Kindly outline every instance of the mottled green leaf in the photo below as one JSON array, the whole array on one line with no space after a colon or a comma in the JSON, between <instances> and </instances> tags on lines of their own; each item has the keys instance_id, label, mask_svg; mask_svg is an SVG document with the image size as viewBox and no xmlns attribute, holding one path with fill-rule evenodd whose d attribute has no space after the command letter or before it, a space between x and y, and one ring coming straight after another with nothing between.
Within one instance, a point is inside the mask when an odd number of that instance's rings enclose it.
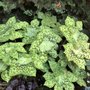
<instances>
[{"instance_id":1,"label":"mottled green leaf","mask_svg":"<svg viewBox=\"0 0 90 90\"><path fill-rule=\"evenodd\" d=\"M73 84L71 83L69 83L67 82L64 88L66 89L64 90L74 90L75 89Z\"/></svg>"},{"instance_id":2,"label":"mottled green leaf","mask_svg":"<svg viewBox=\"0 0 90 90\"><path fill-rule=\"evenodd\" d=\"M0 62L0 73L5 70L6 70L7 66L6 64L1 61Z\"/></svg>"},{"instance_id":3,"label":"mottled green leaf","mask_svg":"<svg viewBox=\"0 0 90 90\"><path fill-rule=\"evenodd\" d=\"M63 90L63 87L61 86L55 85L54 90Z\"/></svg>"},{"instance_id":4,"label":"mottled green leaf","mask_svg":"<svg viewBox=\"0 0 90 90\"><path fill-rule=\"evenodd\" d=\"M75 20L74 19L69 17L68 15L65 21L65 25L68 27L69 26L75 26Z\"/></svg>"},{"instance_id":5,"label":"mottled green leaf","mask_svg":"<svg viewBox=\"0 0 90 90\"><path fill-rule=\"evenodd\" d=\"M43 41L40 45L40 50L41 52L50 51L55 45L55 44L49 41Z\"/></svg>"},{"instance_id":6,"label":"mottled green leaf","mask_svg":"<svg viewBox=\"0 0 90 90\"><path fill-rule=\"evenodd\" d=\"M45 79L46 77L46 83L45 81L44 85L50 87L48 88L52 88L55 84L55 81L53 81L54 77L52 73L46 73L44 76Z\"/></svg>"},{"instance_id":7,"label":"mottled green leaf","mask_svg":"<svg viewBox=\"0 0 90 90\"><path fill-rule=\"evenodd\" d=\"M76 26L80 31L83 30L83 25L82 21L77 21L76 24Z\"/></svg>"},{"instance_id":8,"label":"mottled green leaf","mask_svg":"<svg viewBox=\"0 0 90 90\"><path fill-rule=\"evenodd\" d=\"M36 27L39 25L39 21L36 19L35 19L31 21L31 26Z\"/></svg>"}]
</instances>

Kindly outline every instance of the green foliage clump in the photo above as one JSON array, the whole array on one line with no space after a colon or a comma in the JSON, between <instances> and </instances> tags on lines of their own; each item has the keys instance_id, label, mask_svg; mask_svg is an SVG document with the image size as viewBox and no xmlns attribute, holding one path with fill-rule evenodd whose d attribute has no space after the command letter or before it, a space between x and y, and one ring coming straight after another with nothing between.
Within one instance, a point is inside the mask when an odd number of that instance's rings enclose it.
<instances>
[{"instance_id":1,"label":"green foliage clump","mask_svg":"<svg viewBox=\"0 0 90 90\"><path fill-rule=\"evenodd\" d=\"M90 58L90 51L89 47L88 38L85 34L80 31L82 31L82 27L83 25L81 21L77 21L72 18L68 16L67 17L65 21L65 25L62 25L58 22L56 17L46 13L39 12L37 15L37 18L36 18L29 23L23 21L19 21L14 17L10 18L6 23L7 24L1 24L0 27L0 32L1 36L0 37L3 39L0 39L0 70L2 79L8 82L13 76L19 75L32 76L36 76L36 70L38 69L45 73L44 76L45 80L45 84L44 85L48 86L50 88L54 87L54 90L64 90L62 89L69 90L74 90L74 86L73 83L76 82L81 86L86 86L84 79L86 76L85 68L86 64L86 60L89 60ZM65 41L63 42L63 36L65 39ZM59 49L60 45L62 48ZM64 43L65 42L66 40L66 43Z\"/></svg>"},{"instance_id":2,"label":"green foliage clump","mask_svg":"<svg viewBox=\"0 0 90 90\"><path fill-rule=\"evenodd\" d=\"M39 20L37 19L32 20L30 24L26 22L22 21L17 21L15 17L11 17L6 23L7 24L1 24L0 27L1 32L0 47L1 54L0 52L0 58L1 62L3 69L1 69L1 75L2 79L8 82L13 76L23 74L21 75L31 76L35 76L36 74L36 69L39 69L45 72L47 70L45 62L46 63L48 61L49 53L52 57L53 51L57 56L57 52L56 51L58 46L57 43L59 43L61 41L61 37L51 30L50 26L42 25L39 26ZM25 44L26 46L28 43L28 49L24 48ZM29 73L33 72L32 73L32 74ZM55 54L54 56L56 57ZM26 68L25 70L23 69Z\"/></svg>"},{"instance_id":3,"label":"green foliage clump","mask_svg":"<svg viewBox=\"0 0 90 90\"><path fill-rule=\"evenodd\" d=\"M84 34L81 32L80 32L82 29L82 22L79 21L75 22L72 18L68 17L67 18L65 21L65 25L62 25L60 28L60 30L63 35L67 40L68 42L65 46L64 44L65 51L64 52L66 55L68 59L68 61L72 61L78 65L78 67L83 68L81 69L85 69L86 61L84 60L89 59L90 59L90 56L89 43L87 43L88 39L88 36Z\"/></svg>"}]
</instances>

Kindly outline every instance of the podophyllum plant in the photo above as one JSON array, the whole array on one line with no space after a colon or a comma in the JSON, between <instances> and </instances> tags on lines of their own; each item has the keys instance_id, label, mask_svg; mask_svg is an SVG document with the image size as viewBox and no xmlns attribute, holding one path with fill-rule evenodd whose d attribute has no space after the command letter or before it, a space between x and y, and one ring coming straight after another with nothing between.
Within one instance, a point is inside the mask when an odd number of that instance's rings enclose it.
<instances>
[{"instance_id":1,"label":"podophyllum plant","mask_svg":"<svg viewBox=\"0 0 90 90\"><path fill-rule=\"evenodd\" d=\"M86 64L86 60L89 60L90 58L90 51L89 47L90 45L88 42L88 37L83 32L82 34L83 25L81 21L74 20L74 19L68 16L67 17L64 25L62 25L58 22L56 17L46 13L39 12L36 18L30 22L30 24L26 22L17 20L16 19L15 17L11 17L6 23L7 24L0 24L0 67L1 77L3 80L8 82L12 77L17 75L32 76L36 76L36 70L38 69L45 73L43 77L45 78L45 83L44 85L49 87L50 88L54 87L54 90L64 90L62 89L69 90L74 90L74 86L73 83L76 82L81 86L86 86L84 79L86 76L85 68ZM62 39L64 38L65 40Z\"/></svg>"}]
</instances>

